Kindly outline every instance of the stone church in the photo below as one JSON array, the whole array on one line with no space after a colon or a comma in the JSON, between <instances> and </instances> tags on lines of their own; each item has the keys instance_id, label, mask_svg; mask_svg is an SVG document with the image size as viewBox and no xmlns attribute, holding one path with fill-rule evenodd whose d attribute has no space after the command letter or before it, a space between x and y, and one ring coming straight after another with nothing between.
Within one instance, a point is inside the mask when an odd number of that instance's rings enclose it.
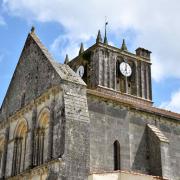
<instances>
[{"instance_id":1,"label":"stone church","mask_svg":"<svg viewBox=\"0 0 180 180\"><path fill-rule=\"evenodd\" d=\"M125 41L123 40L121 47L114 47L108 44L106 35L103 39L99 30L95 44L85 50L82 43L79 51L79 55L70 61L67 55L64 64L54 61L48 51L43 45L32 28L27 38L5 97L0 110L0 179L17 180L158 180L156 179L180 180L180 114L153 107L152 97L151 76L151 52L143 48L137 48L135 54L128 51Z\"/></svg>"}]
</instances>

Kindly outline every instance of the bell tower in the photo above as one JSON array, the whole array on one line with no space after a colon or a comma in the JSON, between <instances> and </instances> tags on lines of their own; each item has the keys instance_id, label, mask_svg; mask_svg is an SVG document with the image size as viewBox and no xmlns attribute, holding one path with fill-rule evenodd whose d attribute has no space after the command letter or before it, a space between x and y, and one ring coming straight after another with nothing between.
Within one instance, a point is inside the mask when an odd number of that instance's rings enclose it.
<instances>
[{"instance_id":1,"label":"bell tower","mask_svg":"<svg viewBox=\"0 0 180 180\"><path fill-rule=\"evenodd\" d=\"M127 98L133 99L137 102L143 102L152 105L152 98L151 75L151 63L150 56L151 52L143 48L137 48L135 54L128 51L128 48L124 39L120 48L108 45L108 39L106 42L102 42L101 32L99 30L98 33L95 44L86 50L82 49L83 45L81 44L79 55L68 63L68 64L76 73L82 77L82 79L86 82L88 89L92 89L94 90L101 91L104 89L114 92L125 99Z\"/></svg>"}]
</instances>

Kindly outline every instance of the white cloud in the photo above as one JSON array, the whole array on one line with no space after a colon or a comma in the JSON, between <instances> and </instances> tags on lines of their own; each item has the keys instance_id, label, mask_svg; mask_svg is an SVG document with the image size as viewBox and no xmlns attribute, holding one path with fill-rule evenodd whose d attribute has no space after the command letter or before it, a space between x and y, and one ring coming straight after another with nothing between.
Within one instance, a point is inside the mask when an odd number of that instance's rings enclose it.
<instances>
[{"instance_id":1,"label":"white cloud","mask_svg":"<svg viewBox=\"0 0 180 180\"><path fill-rule=\"evenodd\" d=\"M153 63L152 70L152 78L157 82L158 82L162 80L162 76L163 78L165 76L164 71L164 69L161 63L160 59L154 56L152 56L152 65Z\"/></svg>"},{"instance_id":2,"label":"white cloud","mask_svg":"<svg viewBox=\"0 0 180 180\"><path fill-rule=\"evenodd\" d=\"M180 113L180 102L179 104L180 100L180 90L179 90L175 92L171 95L171 99L169 101L165 102L163 102L160 106L160 108L166 109L172 111Z\"/></svg>"},{"instance_id":3,"label":"white cloud","mask_svg":"<svg viewBox=\"0 0 180 180\"><path fill-rule=\"evenodd\" d=\"M81 38L79 39L88 41L92 35L96 35L96 33L99 28L103 29L104 17L108 15L109 25L109 31L113 32L116 36L116 38L121 37L124 31L131 28L136 31L138 35L135 39L134 45L141 46L150 50L153 52L153 68L152 66L153 77L157 82L167 77L175 77L180 78L180 73L179 69L180 63L180 46L178 40L180 37L180 24L176 22L180 16L179 5L180 7L180 1L174 0L170 1L166 0L136 0L138 1L130 0L88 0L84 1L80 0L50 0L4 0L3 3L4 7L8 13L24 18L28 21L36 20L42 22L48 22L52 21L60 23L66 30L66 37L60 36L54 42L52 45L53 50L60 47L60 40L68 37L73 43L67 46L66 50L73 54L77 51L77 40L84 35L85 39Z\"/></svg>"},{"instance_id":4,"label":"white cloud","mask_svg":"<svg viewBox=\"0 0 180 180\"><path fill-rule=\"evenodd\" d=\"M54 41L50 47L50 51L54 54L60 54L61 60L65 60L64 59L67 53L70 59L71 59L77 56L79 51L81 41L82 42L84 43L84 48L86 48L86 44L90 38L84 34L84 35L73 37L70 34L66 35L62 34L54 40Z\"/></svg>"}]
</instances>

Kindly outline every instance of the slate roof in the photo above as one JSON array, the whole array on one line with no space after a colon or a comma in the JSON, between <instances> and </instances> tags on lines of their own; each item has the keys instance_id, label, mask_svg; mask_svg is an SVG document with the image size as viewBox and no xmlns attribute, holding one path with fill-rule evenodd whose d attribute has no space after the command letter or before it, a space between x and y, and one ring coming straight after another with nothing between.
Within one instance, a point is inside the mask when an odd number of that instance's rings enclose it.
<instances>
[{"instance_id":1,"label":"slate roof","mask_svg":"<svg viewBox=\"0 0 180 180\"><path fill-rule=\"evenodd\" d=\"M168 138L164 135L162 131L160 131L157 127L153 125L147 124L147 125L154 133L158 138L160 141L169 143L169 142Z\"/></svg>"}]
</instances>

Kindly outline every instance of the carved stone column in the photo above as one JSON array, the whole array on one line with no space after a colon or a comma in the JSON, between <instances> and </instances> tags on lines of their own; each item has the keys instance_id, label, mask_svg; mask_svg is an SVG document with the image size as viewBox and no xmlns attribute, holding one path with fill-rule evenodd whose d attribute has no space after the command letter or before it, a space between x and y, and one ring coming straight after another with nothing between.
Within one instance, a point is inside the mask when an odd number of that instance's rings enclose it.
<instances>
[{"instance_id":1,"label":"carved stone column","mask_svg":"<svg viewBox=\"0 0 180 180\"><path fill-rule=\"evenodd\" d=\"M110 54L110 58L108 60L108 73L107 84L109 88L112 88L112 84L113 82L112 78L112 74L111 61L112 57L113 59L112 54Z\"/></svg>"},{"instance_id":2,"label":"carved stone column","mask_svg":"<svg viewBox=\"0 0 180 180\"><path fill-rule=\"evenodd\" d=\"M6 168L7 154L8 147L9 135L9 129L11 128L7 127L5 133L5 138L4 145L5 143L3 156L2 163L2 176L0 177L4 178L5 176Z\"/></svg>"},{"instance_id":3,"label":"carved stone column","mask_svg":"<svg viewBox=\"0 0 180 180\"><path fill-rule=\"evenodd\" d=\"M149 74L148 78L149 76L149 82L148 80L149 86L149 99L152 100L152 88L151 75L151 66L149 64L149 72L148 70Z\"/></svg>"},{"instance_id":4,"label":"carved stone column","mask_svg":"<svg viewBox=\"0 0 180 180\"><path fill-rule=\"evenodd\" d=\"M53 149L53 126L54 116L54 112L55 100L53 100L52 104L51 102L50 113L49 126L48 141L48 150L47 159L48 161L52 159L53 151L52 147Z\"/></svg>"},{"instance_id":5,"label":"carved stone column","mask_svg":"<svg viewBox=\"0 0 180 180\"><path fill-rule=\"evenodd\" d=\"M107 80L108 82L108 58L106 52L104 54L104 59L103 70L104 68L103 73L104 71L103 75L104 79L103 77L103 84L106 88L108 84Z\"/></svg>"},{"instance_id":6,"label":"carved stone column","mask_svg":"<svg viewBox=\"0 0 180 180\"><path fill-rule=\"evenodd\" d=\"M98 69L99 69L97 76L99 81L98 84L99 85L103 85L103 60L102 53L99 49L99 51L97 55L98 57L96 61L97 61L99 62L98 67L99 65Z\"/></svg>"},{"instance_id":7,"label":"carved stone column","mask_svg":"<svg viewBox=\"0 0 180 180\"><path fill-rule=\"evenodd\" d=\"M115 56L113 64L113 70L114 68L113 73L114 71L113 78L114 84L113 85L113 89L117 90L116 89L117 79L116 80L117 77L116 72L117 74L116 70L117 72L117 67L116 62L117 64L117 59Z\"/></svg>"},{"instance_id":8,"label":"carved stone column","mask_svg":"<svg viewBox=\"0 0 180 180\"><path fill-rule=\"evenodd\" d=\"M31 129L29 133L30 133L29 146L29 156L28 163L28 167L31 168L33 167L33 163L34 149L34 143L35 137L34 139L35 135L36 124L37 118L37 109L35 106L33 109L32 120Z\"/></svg>"},{"instance_id":9,"label":"carved stone column","mask_svg":"<svg viewBox=\"0 0 180 180\"><path fill-rule=\"evenodd\" d=\"M138 98L140 96L139 87L139 74L138 67L138 63L139 62L135 61L135 72L136 70L135 74L136 72L136 77L135 81L136 85L136 94Z\"/></svg>"},{"instance_id":10,"label":"carved stone column","mask_svg":"<svg viewBox=\"0 0 180 180\"><path fill-rule=\"evenodd\" d=\"M146 65L146 91L147 97L146 97L149 101L150 97L149 84L149 74L148 65Z\"/></svg>"},{"instance_id":11,"label":"carved stone column","mask_svg":"<svg viewBox=\"0 0 180 180\"><path fill-rule=\"evenodd\" d=\"M145 69L143 68L145 68L144 63L141 62L141 88L142 94L142 98L145 98L145 78L144 73Z\"/></svg>"}]
</instances>

